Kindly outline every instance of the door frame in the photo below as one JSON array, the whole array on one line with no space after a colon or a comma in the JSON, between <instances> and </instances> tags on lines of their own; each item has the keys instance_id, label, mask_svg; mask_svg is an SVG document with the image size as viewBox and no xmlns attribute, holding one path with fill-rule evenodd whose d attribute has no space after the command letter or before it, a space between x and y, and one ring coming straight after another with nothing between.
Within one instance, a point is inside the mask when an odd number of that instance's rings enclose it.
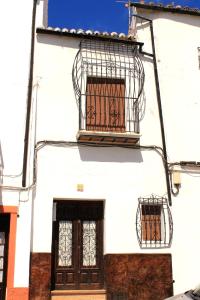
<instances>
[{"instance_id":1,"label":"door frame","mask_svg":"<svg viewBox=\"0 0 200 300\"><path fill-rule=\"evenodd\" d=\"M57 215L56 217L57 209L57 204L59 203L66 204L66 205L74 202L81 203L82 201L83 205L85 203L89 204L90 203L101 202L102 204L103 211L102 220L102 225L101 223L102 228L102 232L101 241L102 245L101 250L102 251L101 256L102 256L101 263L101 269L103 277L102 283L102 290L104 287L104 258L103 260L104 254L104 218L105 200L103 199L54 199L53 202L53 211L52 230L52 254L51 258L52 258L51 264L52 268L51 269L51 290L55 290L55 278L56 258L56 243L54 242L56 238L56 228L55 223L57 220Z\"/></svg>"},{"instance_id":2,"label":"door frame","mask_svg":"<svg viewBox=\"0 0 200 300\"><path fill-rule=\"evenodd\" d=\"M8 243L7 262L7 278L6 285L7 295L9 294L9 290L13 289L14 287L14 272L15 260L16 240L17 219L18 207L16 206L6 206L0 205L0 214L10 214L10 223L9 230Z\"/></svg>"}]
</instances>

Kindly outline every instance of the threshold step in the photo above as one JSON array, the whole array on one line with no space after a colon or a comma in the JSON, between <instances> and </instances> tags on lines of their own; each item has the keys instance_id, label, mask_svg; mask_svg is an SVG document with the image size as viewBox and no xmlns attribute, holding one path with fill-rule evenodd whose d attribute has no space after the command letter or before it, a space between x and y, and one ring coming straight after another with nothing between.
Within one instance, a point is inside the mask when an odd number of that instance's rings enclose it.
<instances>
[{"instance_id":1,"label":"threshold step","mask_svg":"<svg viewBox=\"0 0 200 300\"><path fill-rule=\"evenodd\" d=\"M106 300L106 290L54 290L52 291L51 292L51 299L54 300L68 300L66 299L75 300Z\"/></svg>"}]
</instances>

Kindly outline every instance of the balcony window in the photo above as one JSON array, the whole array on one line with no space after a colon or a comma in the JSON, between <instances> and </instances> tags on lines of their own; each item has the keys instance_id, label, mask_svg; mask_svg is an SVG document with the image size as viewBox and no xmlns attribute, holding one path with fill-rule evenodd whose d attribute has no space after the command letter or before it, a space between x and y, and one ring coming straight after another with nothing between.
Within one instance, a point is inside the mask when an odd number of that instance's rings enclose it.
<instances>
[{"instance_id":1,"label":"balcony window","mask_svg":"<svg viewBox=\"0 0 200 300\"><path fill-rule=\"evenodd\" d=\"M109 131L124 132L125 130L125 83L123 79L104 78L92 77L88 77L87 81L86 100L86 130L100 131L105 132Z\"/></svg>"},{"instance_id":2,"label":"balcony window","mask_svg":"<svg viewBox=\"0 0 200 300\"><path fill-rule=\"evenodd\" d=\"M133 42L129 44L115 42L86 40L83 40L80 45L80 49L76 57L73 68L73 83L79 109L79 131L77 135L78 142L97 142L101 143L134 144L138 141L140 136L139 123L144 108L142 94L144 82L144 73L143 66L138 53L137 44Z\"/></svg>"}]
</instances>

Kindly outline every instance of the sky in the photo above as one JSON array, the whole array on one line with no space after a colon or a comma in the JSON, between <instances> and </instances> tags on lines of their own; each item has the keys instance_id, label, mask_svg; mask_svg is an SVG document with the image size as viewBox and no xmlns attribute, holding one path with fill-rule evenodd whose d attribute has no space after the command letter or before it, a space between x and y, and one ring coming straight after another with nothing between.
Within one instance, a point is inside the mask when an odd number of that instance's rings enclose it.
<instances>
[{"instance_id":1,"label":"sky","mask_svg":"<svg viewBox=\"0 0 200 300\"><path fill-rule=\"evenodd\" d=\"M127 1L119 0L49 0L49 7L48 26L54 27L67 28L71 29L73 28L78 29L80 28L85 30L89 29L93 30L113 32L114 31L119 33L122 32L127 34L128 30L128 9L124 7ZM176 5L186 6L200 8L200 0L174 0L170 1L164 0L155 0L151 2L157 3L161 3L165 5L173 3ZM134 1L139 3L139 0ZM144 2L148 3L147 0Z\"/></svg>"}]
</instances>

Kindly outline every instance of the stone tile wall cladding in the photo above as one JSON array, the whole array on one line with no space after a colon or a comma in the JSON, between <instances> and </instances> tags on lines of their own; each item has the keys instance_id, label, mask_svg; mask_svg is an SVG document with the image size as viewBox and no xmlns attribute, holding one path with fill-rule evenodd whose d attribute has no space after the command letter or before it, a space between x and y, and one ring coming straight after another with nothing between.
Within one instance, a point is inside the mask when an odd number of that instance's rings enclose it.
<instances>
[{"instance_id":1,"label":"stone tile wall cladding","mask_svg":"<svg viewBox=\"0 0 200 300\"><path fill-rule=\"evenodd\" d=\"M51 284L51 253L32 253L31 255L30 268L31 272L30 277L30 292L29 299L32 300L49 300L50 298Z\"/></svg>"},{"instance_id":2,"label":"stone tile wall cladding","mask_svg":"<svg viewBox=\"0 0 200 300\"><path fill-rule=\"evenodd\" d=\"M107 300L113 300L117 299L128 300L162 300L173 295L172 263L170 254L109 254L105 256L105 276L107 295Z\"/></svg>"},{"instance_id":3,"label":"stone tile wall cladding","mask_svg":"<svg viewBox=\"0 0 200 300\"><path fill-rule=\"evenodd\" d=\"M173 295L172 263L171 256L170 254L107 254L105 257L105 287L107 291L107 300L162 300ZM50 300L51 282L51 253L31 253L30 294L30 300Z\"/></svg>"}]
</instances>

